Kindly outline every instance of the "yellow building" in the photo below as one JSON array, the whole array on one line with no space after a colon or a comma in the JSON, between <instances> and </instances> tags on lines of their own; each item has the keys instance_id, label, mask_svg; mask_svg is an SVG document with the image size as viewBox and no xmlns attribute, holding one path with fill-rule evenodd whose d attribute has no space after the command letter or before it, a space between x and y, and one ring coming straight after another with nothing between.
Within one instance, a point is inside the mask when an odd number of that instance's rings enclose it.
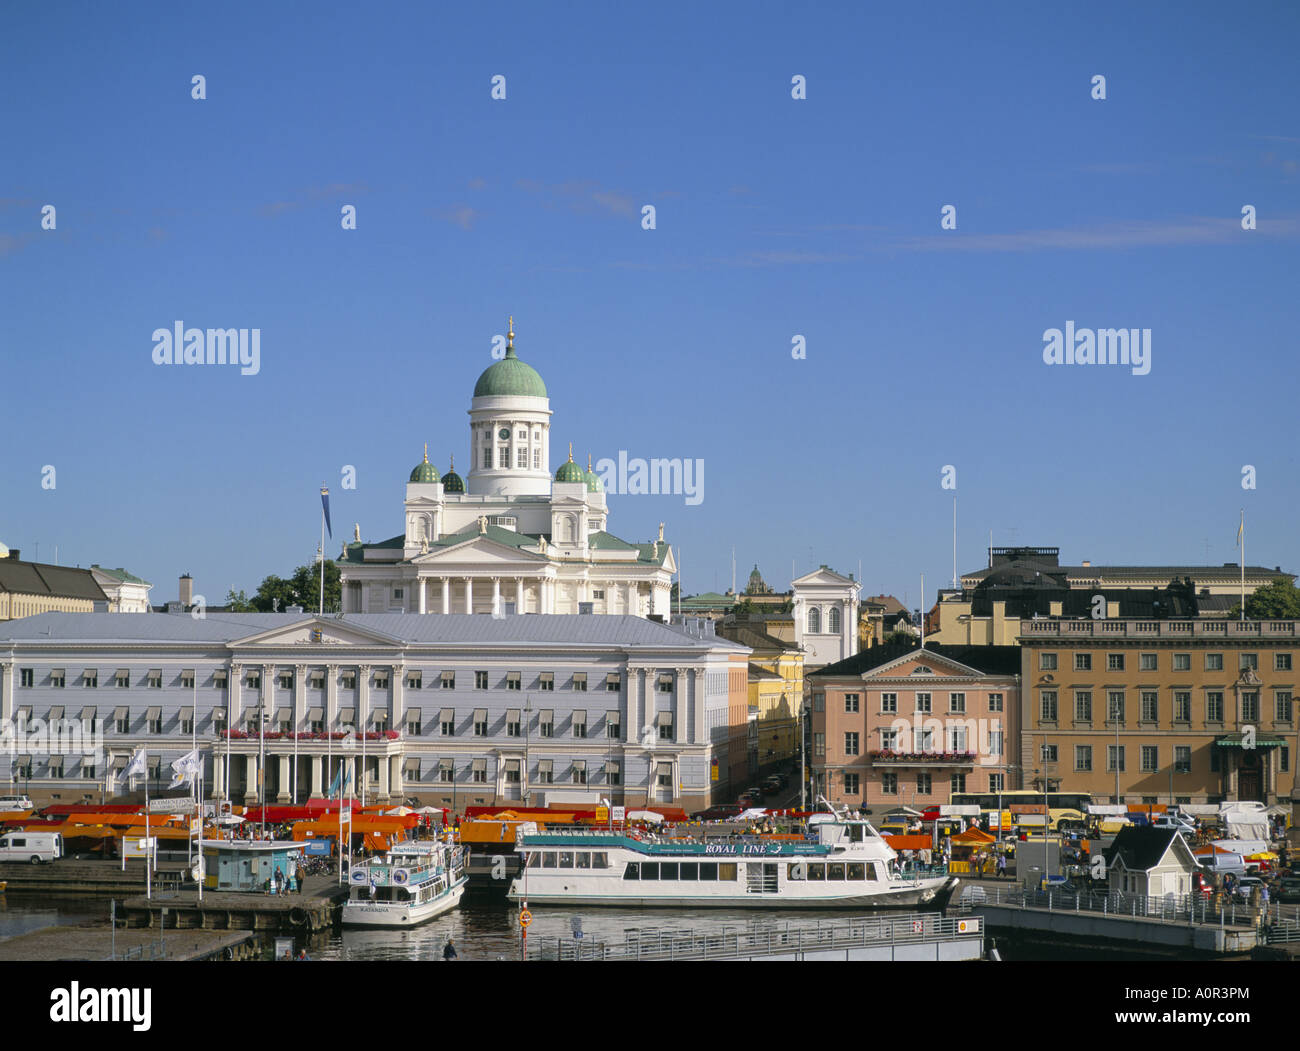
<instances>
[{"instance_id":1,"label":"yellow building","mask_svg":"<svg viewBox=\"0 0 1300 1051\"><path fill-rule=\"evenodd\" d=\"M751 725L749 744L751 773L788 763L798 755L799 740L798 729L801 699L803 694L803 654L793 643L780 639L742 621L730 618L717 626L717 634L752 649L749 661L748 696Z\"/></svg>"},{"instance_id":2,"label":"yellow building","mask_svg":"<svg viewBox=\"0 0 1300 1051\"><path fill-rule=\"evenodd\" d=\"M24 618L45 612L91 612L108 610L107 597L89 570L23 561L19 559L19 551L0 544L0 621Z\"/></svg>"},{"instance_id":3,"label":"yellow building","mask_svg":"<svg viewBox=\"0 0 1300 1051\"><path fill-rule=\"evenodd\" d=\"M1041 618L1115 619L1119 618L1172 619L1224 618L1240 600L1243 576L1239 565L1205 566L1094 566L1088 560L1076 566L1060 565L1058 547L990 548L990 566L962 576L960 590L943 590L926 619L926 641L948 645L1015 645L1025 625ZM1278 579L1295 581L1292 574L1256 566L1245 567L1245 592L1248 597L1259 587Z\"/></svg>"}]
</instances>

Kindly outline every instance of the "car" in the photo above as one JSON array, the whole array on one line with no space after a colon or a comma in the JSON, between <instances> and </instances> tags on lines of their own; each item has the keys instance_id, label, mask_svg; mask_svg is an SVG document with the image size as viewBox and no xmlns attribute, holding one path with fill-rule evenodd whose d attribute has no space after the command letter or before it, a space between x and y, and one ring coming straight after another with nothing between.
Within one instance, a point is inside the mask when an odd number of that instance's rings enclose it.
<instances>
[{"instance_id":1,"label":"car","mask_svg":"<svg viewBox=\"0 0 1300 1051\"><path fill-rule=\"evenodd\" d=\"M1152 827L1163 829L1172 829L1187 834L1195 834L1197 830L1196 822L1180 815L1170 814L1163 814L1151 821Z\"/></svg>"},{"instance_id":2,"label":"car","mask_svg":"<svg viewBox=\"0 0 1300 1051\"><path fill-rule=\"evenodd\" d=\"M1277 894L1278 900L1284 903L1300 902L1300 876L1283 876L1279 881L1277 887Z\"/></svg>"},{"instance_id":3,"label":"car","mask_svg":"<svg viewBox=\"0 0 1300 1051\"><path fill-rule=\"evenodd\" d=\"M739 796L737 802L742 811L743 810L757 807L761 805L761 798L756 796L752 795L747 791Z\"/></svg>"},{"instance_id":4,"label":"car","mask_svg":"<svg viewBox=\"0 0 1300 1051\"><path fill-rule=\"evenodd\" d=\"M720 804L708 808L705 810L691 815L691 820L702 821L713 821L724 820L736 816L742 812L742 806L737 804Z\"/></svg>"},{"instance_id":5,"label":"car","mask_svg":"<svg viewBox=\"0 0 1300 1051\"><path fill-rule=\"evenodd\" d=\"M748 795L752 798L762 800L767 793L761 786L753 786L745 790L747 791L744 793Z\"/></svg>"},{"instance_id":6,"label":"car","mask_svg":"<svg viewBox=\"0 0 1300 1051\"><path fill-rule=\"evenodd\" d=\"M1243 902L1248 902L1255 890L1264 887L1264 882L1256 876L1242 876L1234 883L1233 894L1236 899Z\"/></svg>"}]
</instances>

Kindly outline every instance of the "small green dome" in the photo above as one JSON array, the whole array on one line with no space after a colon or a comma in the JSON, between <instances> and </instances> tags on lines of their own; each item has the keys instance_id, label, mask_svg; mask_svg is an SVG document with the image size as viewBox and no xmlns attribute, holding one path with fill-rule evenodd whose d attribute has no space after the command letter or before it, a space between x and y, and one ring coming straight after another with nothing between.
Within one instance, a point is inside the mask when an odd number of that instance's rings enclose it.
<instances>
[{"instance_id":1,"label":"small green dome","mask_svg":"<svg viewBox=\"0 0 1300 1051\"><path fill-rule=\"evenodd\" d=\"M511 318L507 347L505 357L492 365L481 374L474 389L474 397L501 396L523 396L548 398L546 386L538 372L516 357L513 346L513 323Z\"/></svg>"},{"instance_id":2,"label":"small green dome","mask_svg":"<svg viewBox=\"0 0 1300 1051\"><path fill-rule=\"evenodd\" d=\"M450 463L449 472L442 477L442 483L444 488L444 492L448 494L456 493L463 494L466 490L462 479L454 470L454 457L452 457Z\"/></svg>"},{"instance_id":3,"label":"small green dome","mask_svg":"<svg viewBox=\"0 0 1300 1051\"><path fill-rule=\"evenodd\" d=\"M429 463L427 455L427 443L425 449L424 460L413 469L409 477L409 483L438 483L440 479L439 474L435 466Z\"/></svg>"},{"instance_id":4,"label":"small green dome","mask_svg":"<svg viewBox=\"0 0 1300 1051\"><path fill-rule=\"evenodd\" d=\"M572 459L572 444L570 443L568 462L561 465L556 474L555 478L556 482L571 483L581 483L585 482L583 471Z\"/></svg>"},{"instance_id":5,"label":"small green dome","mask_svg":"<svg viewBox=\"0 0 1300 1051\"><path fill-rule=\"evenodd\" d=\"M592 469L591 458L589 454L588 463L588 469L584 472L583 479L586 484L587 491L591 493L599 493L603 492L603 484L600 478Z\"/></svg>"}]
</instances>

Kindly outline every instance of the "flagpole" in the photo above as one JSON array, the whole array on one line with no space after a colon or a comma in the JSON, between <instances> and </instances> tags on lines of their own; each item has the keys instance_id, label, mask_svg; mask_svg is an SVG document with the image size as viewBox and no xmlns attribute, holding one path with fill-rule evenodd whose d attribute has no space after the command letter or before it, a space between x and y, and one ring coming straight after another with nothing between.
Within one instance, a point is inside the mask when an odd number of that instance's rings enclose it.
<instances>
[{"instance_id":1,"label":"flagpole","mask_svg":"<svg viewBox=\"0 0 1300 1051\"><path fill-rule=\"evenodd\" d=\"M146 847L146 898L151 900L151 873L152 847L150 841L149 784L148 756L146 751L144 755L144 774L146 815L146 835L145 839Z\"/></svg>"},{"instance_id":2,"label":"flagpole","mask_svg":"<svg viewBox=\"0 0 1300 1051\"><path fill-rule=\"evenodd\" d=\"M1241 550L1240 558L1241 570L1241 614L1240 618L1243 623L1245 619L1245 575L1244 568L1245 564L1244 555L1244 507L1241 511L1241 521L1239 529L1240 546Z\"/></svg>"},{"instance_id":3,"label":"flagpole","mask_svg":"<svg viewBox=\"0 0 1300 1051\"><path fill-rule=\"evenodd\" d=\"M192 753L197 753L197 671L196 671L193 688L191 725L192 729ZM198 795L198 789L197 782L192 782L191 786L194 790L195 814L199 812L201 805ZM187 863L192 863L191 837L187 837Z\"/></svg>"}]
</instances>

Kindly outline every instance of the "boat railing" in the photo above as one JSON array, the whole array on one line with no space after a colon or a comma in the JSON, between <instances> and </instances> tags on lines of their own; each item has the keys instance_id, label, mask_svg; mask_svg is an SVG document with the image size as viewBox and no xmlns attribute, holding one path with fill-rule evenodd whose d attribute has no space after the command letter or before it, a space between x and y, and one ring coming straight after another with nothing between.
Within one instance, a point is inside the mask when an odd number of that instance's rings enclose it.
<instances>
[{"instance_id":1,"label":"boat railing","mask_svg":"<svg viewBox=\"0 0 1300 1051\"><path fill-rule=\"evenodd\" d=\"M983 940L983 922L965 917L946 917L936 913L909 913L820 921L814 924L787 924L739 930L727 927L712 932L671 928L647 928L626 930L623 942L580 940L558 937L541 939L529 950L531 959L556 960L697 960L800 955L805 953L967 939Z\"/></svg>"}]
</instances>

